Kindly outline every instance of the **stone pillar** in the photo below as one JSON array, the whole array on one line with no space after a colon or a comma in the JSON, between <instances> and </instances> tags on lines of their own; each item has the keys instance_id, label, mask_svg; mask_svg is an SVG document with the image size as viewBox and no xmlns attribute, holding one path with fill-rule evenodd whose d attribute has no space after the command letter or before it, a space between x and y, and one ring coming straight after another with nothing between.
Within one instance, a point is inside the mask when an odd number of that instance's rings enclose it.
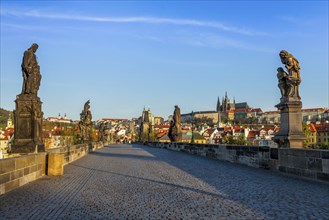
<instances>
[{"instance_id":1,"label":"stone pillar","mask_svg":"<svg viewBox=\"0 0 329 220\"><path fill-rule=\"evenodd\" d=\"M47 171L48 176L60 176L64 174L64 153L49 153L48 156L48 173Z\"/></svg>"},{"instance_id":2,"label":"stone pillar","mask_svg":"<svg viewBox=\"0 0 329 220\"><path fill-rule=\"evenodd\" d=\"M274 142L278 143L279 147L288 148L303 148L303 142L306 138L302 130L302 112L301 114L302 102L300 101L291 101L287 100L287 101L279 103L276 107L281 111L280 116L281 114L280 123L281 121L280 131L274 135Z\"/></svg>"},{"instance_id":3,"label":"stone pillar","mask_svg":"<svg viewBox=\"0 0 329 220\"><path fill-rule=\"evenodd\" d=\"M42 102L41 102L39 97L34 96L27 94L22 94L17 96L16 103L16 109L14 112L14 119L15 127L14 140L11 149L11 153L25 153L44 152L44 146L42 140L42 125L43 113L41 109Z\"/></svg>"}]
</instances>

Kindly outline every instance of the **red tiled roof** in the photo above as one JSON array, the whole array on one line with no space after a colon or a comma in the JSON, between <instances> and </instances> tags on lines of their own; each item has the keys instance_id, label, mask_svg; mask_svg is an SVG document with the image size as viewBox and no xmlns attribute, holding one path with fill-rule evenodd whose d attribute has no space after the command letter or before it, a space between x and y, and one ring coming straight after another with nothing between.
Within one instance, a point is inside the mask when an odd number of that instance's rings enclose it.
<instances>
[{"instance_id":1,"label":"red tiled roof","mask_svg":"<svg viewBox=\"0 0 329 220\"><path fill-rule=\"evenodd\" d=\"M244 113L248 112L248 109L244 108L240 109L237 109L233 112L238 113Z\"/></svg>"},{"instance_id":2,"label":"red tiled roof","mask_svg":"<svg viewBox=\"0 0 329 220\"><path fill-rule=\"evenodd\" d=\"M113 118L104 118L100 120L107 121L128 121L128 119L123 119L117 118L119 119Z\"/></svg>"},{"instance_id":3,"label":"red tiled roof","mask_svg":"<svg viewBox=\"0 0 329 220\"><path fill-rule=\"evenodd\" d=\"M262 113L266 115L269 114L278 114L281 112L279 111L269 111Z\"/></svg>"},{"instance_id":4,"label":"red tiled roof","mask_svg":"<svg viewBox=\"0 0 329 220\"><path fill-rule=\"evenodd\" d=\"M316 129L318 133L327 132L329 132L329 123L321 123L319 124L314 124Z\"/></svg>"},{"instance_id":5,"label":"red tiled roof","mask_svg":"<svg viewBox=\"0 0 329 220\"><path fill-rule=\"evenodd\" d=\"M311 108L307 109L303 109L300 111L305 112L320 111L325 111L328 109L324 108Z\"/></svg>"},{"instance_id":6,"label":"red tiled roof","mask_svg":"<svg viewBox=\"0 0 329 220\"><path fill-rule=\"evenodd\" d=\"M263 112L261 108L253 108L255 109L251 109L250 112L254 112L258 113Z\"/></svg>"},{"instance_id":7,"label":"red tiled roof","mask_svg":"<svg viewBox=\"0 0 329 220\"><path fill-rule=\"evenodd\" d=\"M252 139L250 138L255 138L257 134L259 137L259 131L254 130L250 130L252 131L249 131L247 138Z\"/></svg>"},{"instance_id":8,"label":"red tiled roof","mask_svg":"<svg viewBox=\"0 0 329 220\"><path fill-rule=\"evenodd\" d=\"M311 123L308 125L311 132L316 132L317 131L315 125L312 123Z\"/></svg>"}]
</instances>

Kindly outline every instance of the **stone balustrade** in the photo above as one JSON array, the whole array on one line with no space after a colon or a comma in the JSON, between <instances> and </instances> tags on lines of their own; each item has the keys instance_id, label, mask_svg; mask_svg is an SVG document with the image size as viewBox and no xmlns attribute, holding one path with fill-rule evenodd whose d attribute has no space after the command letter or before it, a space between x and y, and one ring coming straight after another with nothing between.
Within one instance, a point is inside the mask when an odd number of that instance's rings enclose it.
<instances>
[{"instance_id":1,"label":"stone balustrade","mask_svg":"<svg viewBox=\"0 0 329 220\"><path fill-rule=\"evenodd\" d=\"M270 169L302 177L329 182L329 150L308 149L286 148L273 148L262 146L248 146L226 145L205 144L173 143L149 142L148 145L154 147L163 148L192 154L235 163L247 165L252 167Z\"/></svg>"},{"instance_id":2,"label":"stone balustrade","mask_svg":"<svg viewBox=\"0 0 329 220\"><path fill-rule=\"evenodd\" d=\"M16 157L3 159L0 160L0 195L5 193L11 190L21 186L27 183L35 180L45 175L46 163L46 153L39 153L37 154L33 154Z\"/></svg>"},{"instance_id":3,"label":"stone balustrade","mask_svg":"<svg viewBox=\"0 0 329 220\"><path fill-rule=\"evenodd\" d=\"M0 195L5 193L11 190L21 186L27 183L35 180L45 175L56 176L63 175L65 165L74 161L84 156L89 152L103 147L105 143L99 142L93 142L88 145L86 144L82 144L76 145L57 148L49 149L45 152L36 154L32 154L9 158L3 159L0 160Z\"/></svg>"}]
</instances>

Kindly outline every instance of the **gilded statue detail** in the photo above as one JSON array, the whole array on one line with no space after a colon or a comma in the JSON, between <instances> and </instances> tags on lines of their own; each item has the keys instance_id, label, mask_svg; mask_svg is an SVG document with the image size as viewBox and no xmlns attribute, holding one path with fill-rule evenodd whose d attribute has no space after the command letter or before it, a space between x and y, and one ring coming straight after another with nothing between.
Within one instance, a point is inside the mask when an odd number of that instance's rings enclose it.
<instances>
[{"instance_id":1,"label":"gilded statue detail","mask_svg":"<svg viewBox=\"0 0 329 220\"><path fill-rule=\"evenodd\" d=\"M278 82L279 82L278 86L280 89L281 95L281 99L291 97L295 98L300 99L299 90L299 86L301 82L300 72L300 68L298 60L291 54L284 50L282 50L279 54L282 64L284 64L287 71L286 73L283 68L279 67L277 70L277 74Z\"/></svg>"}]
</instances>

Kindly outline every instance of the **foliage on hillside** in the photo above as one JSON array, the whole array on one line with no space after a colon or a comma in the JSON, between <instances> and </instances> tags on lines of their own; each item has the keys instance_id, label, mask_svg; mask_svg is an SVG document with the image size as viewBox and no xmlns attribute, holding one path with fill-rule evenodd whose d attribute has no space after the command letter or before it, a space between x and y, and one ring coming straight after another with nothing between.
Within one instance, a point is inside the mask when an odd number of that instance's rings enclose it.
<instances>
[{"instance_id":1,"label":"foliage on hillside","mask_svg":"<svg viewBox=\"0 0 329 220\"><path fill-rule=\"evenodd\" d=\"M10 114L11 117L13 121L13 112L11 111L6 110L2 108L0 108L0 128L5 129L7 125L7 121L9 117Z\"/></svg>"}]
</instances>

